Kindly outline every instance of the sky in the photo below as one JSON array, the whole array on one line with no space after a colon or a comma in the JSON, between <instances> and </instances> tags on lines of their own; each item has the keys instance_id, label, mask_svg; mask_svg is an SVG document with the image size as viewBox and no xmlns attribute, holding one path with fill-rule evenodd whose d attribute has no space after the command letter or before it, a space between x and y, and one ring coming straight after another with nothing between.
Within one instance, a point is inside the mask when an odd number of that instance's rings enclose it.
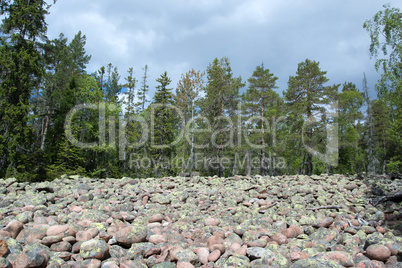
<instances>
[{"instance_id":1,"label":"sky","mask_svg":"<svg viewBox=\"0 0 402 268\"><path fill-rule=\"evenodd\" d=\"M328 85L352 82L362 89L363 72L366 74L372 98L376 96L374 87L379 76L374 67L375 60L369 56L370 37L362 25L387 3L393 7L402 8L402 1L362 0L189 0L149 0L145 1L133 0L58 0L51 8L47 18L49 39L55 39L62 33L70 40L80 31L87 37L86 52L93 57L87 67L87 73L93 73L101 67L111 63L118 68L123 84L129 68L133 66L135 78L141 80L144 66L149 65L148 83L150 87L149 96L153 96L157 84L156 80L165 70L172 81L171 88L175 89L182 75L191 69L205 71L210 63L216 58L228 57L235 77L241 76L244 83L251 76L256 66L262 64L278 77L276 91L281 94L286 89L289 76L296 75L297 65L307 59L318 61L322 71L327 71Z\"/></svg>"}]
</instances>

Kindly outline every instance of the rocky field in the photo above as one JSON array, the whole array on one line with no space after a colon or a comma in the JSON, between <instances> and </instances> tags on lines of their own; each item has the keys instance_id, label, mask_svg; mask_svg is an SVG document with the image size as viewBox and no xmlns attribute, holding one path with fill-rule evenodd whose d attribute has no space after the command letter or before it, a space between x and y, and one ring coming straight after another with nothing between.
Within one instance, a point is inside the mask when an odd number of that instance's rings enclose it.
<instances>
[{"instance_id":1,"label":"rocky field","mask_svg":"<svg viewBox=\"0 0 402 268\"><path fill-rule=\"evenodd\" d=\"M94 179L77 176L64 176L51 182L33 183L19 183L13 178L0 181L0 267L100 267L104 268L125 267L402 267L402 203L383 200L377 206L373 206L381 196L389 195L401 189L401 180L338 175L300 176L263 177L259 176L222 178L210 177L143 179Z\"/></svg>"}]
</instances>

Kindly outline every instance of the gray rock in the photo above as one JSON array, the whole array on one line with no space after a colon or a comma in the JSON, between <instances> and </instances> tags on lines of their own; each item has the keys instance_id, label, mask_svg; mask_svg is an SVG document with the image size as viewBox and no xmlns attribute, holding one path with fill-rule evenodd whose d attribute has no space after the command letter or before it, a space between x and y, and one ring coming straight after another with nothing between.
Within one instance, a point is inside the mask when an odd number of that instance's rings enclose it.
<instances>
[{"instance_id":1,"label":"gray rock","mask_svg":"<svg viewBox=\"0 0 402 268\"><path fill-rule=\"evenodd\" d=\"M106 242L102 240L93 239L82 243L80 249L80 256L85 259L95 259L102 260L106 259L109 255L109 248Z\"/></svg>"},{"instance_id":2,"label":"gray rock","mask_svg":"<svg viewBox=\"0 0 402 268\"><path fill-rule=\"evenodd\" d=\"M249 256L250 260L261 259L261 258L269 260L272 260L275 256L275 255L271 250L259 247L249 247L251 248L247 248L247 255Z\"/></svg>"},{"instance_id":3,"label":"gray rock","mask_svg":"<svg viewBox=\"0 0 402 268\"><path fill-rule=\"evenodd\" d=\"M157 264L152 267L156 268L174 268L177 266L173 263L167 262L164 262Z\"/></svg>"}]
</instances>

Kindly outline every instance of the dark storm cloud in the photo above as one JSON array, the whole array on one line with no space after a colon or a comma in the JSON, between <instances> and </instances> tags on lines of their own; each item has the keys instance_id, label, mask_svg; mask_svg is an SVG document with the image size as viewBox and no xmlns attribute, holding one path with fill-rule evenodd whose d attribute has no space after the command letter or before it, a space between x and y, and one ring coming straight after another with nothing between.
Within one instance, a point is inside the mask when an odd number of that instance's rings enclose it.
<instances>
[{"instance_id":1,"label":"dark storm cloud","mask_svg":"<svg viewBox=\"0 0 402 268\"><path fill-rule=\"evenodd\" d=\"M369 85L374 92L374 83L378 77L373 67L374 61L370 59L368 49L370 40L362 24L379 10L385 2L374 0L340 0L336 1L322 0L300 0L280 1L252 0L248 1L230 0L222 1L183 0L153 1L67 0L60 0L51 8L48 20L50 38L56 38L61 32L71 39L80 29L87 37L87 53L93 56L87 71L93 72L109 62L118 67L122 77L126 77L126 70L130 67L134 67L138 79L142 76L142 67L147 63L150 68L150 79L151 91L155 85L155 79L166 69L173 82L171 87L175 87L181 75L190 69L205 70L210 62L216 57L220 58L225 56L230 59L235 77L241 75L244 81L248 79L256 66L262 63L278 77L279 93L286 89L289 76L295 75L297 64L308 58L320 62L321 69L326 71L331 84L351 81L361 87L363 72L367 74ZM391 1L391 6L402 7L395 1Z\"/></svg>"}]
</instances>

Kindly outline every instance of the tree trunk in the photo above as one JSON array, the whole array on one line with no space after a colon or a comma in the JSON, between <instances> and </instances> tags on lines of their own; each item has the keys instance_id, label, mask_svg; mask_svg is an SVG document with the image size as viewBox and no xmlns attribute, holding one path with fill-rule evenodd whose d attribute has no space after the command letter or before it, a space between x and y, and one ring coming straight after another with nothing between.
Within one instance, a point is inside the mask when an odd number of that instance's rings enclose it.
<instances>
[{"instance_id":1,"label":"tree trunk","mask_svg":"<svg viewBox=\"0 0 402 268\"><path fill-rule=\"evenodd\" d=\"M307 171L307 175L311 177L313 169L312 164L312 154L309 152L307 152L307 159L306 163ZM312 137L312 130L310 126L307 131L308 138L307 142L308 147L310 147L311 149ZM312 113L310 108L308 108L307 111L307 119L309 122L310 123L312 119Z\"/></svg>"},{"instance_id":2,"label":"tree trunk","mask_svg":"<svg viewBox=\"0 0 402 268\"><path fill-rule=\"evenodd\" d=\"M312 154L308 152L307 155L306 165L307 169L307 175L310 176L312 175L313 168L312 165Z\"/></svg>"},{"instance_id":3,"label":"tree trunk","mask_svg":"<svg viewBox=\"0 0 402 268\"><path fill-rule=\"evenodd\" d=\"M182 166L180 173L180 175L182 178L184 174L184 170L186 166L185 162L186 163L184 159L185 159L185 152L186 142L184 142L183 145L182 154L183 156L182 161L183 159ZM186 126L186 120L185 118L184 126ZM190 172L190 178L191 176L191 170Z\"/></svg>"},{"instance_id":4,"label":"tree trunk","mask_svg":"<svg viewBox=\"0 0 402 268\"><path fill-rule=\"evenodd\" d=\"M251 176L251 163L252 153L250 150L249 155L249 157L247 159L247 176Z\"/></svg>"},{"instance_id":5,"label":"tree trunk","mask_svg":"<svg viewBox=\"0 0 402 268\"><path fill-rule=\"evenodd\" d=\"M386 174L386 142L384 137L383 144L383 174ZM383 133L385 132L383 129Z\"/></svg>"},{"instance_id":6,"label":"tree trunk","mask_svg":"<svg viewBox=\"0 0 402 268\"><path fill-rule=\"evenodd\" d=\"M194 137L192 132L191 137L191 149L190 158L191 162L190 167L190 171L189 176L192 177L193 168L194 164ZM192 123L194 120L194 115L192 110Z\"/></svg>"},{"instance_id":7,"label":"tree trunk","mask_svg":"<svg viewBox=\"0 0 402 268\"><path fill-rule=\"evenodd\" d=\"M261 134L262 132L261 142L263 147L262 152L261 164L261 168L260 172L262 176L264 176L266 175L265 160L266 162L265 151L265 141L264 137L265 133L264 122L264 98L262 98L261 101Z\"/></svg>"},{"instance_id":8,"label":"tree trunk","mask_svg":"<svg viewBox=\"0 0 402 268\"><path fill-rule=\"evenodd\" d=\"M45 141L46 137L46 133L47 133L50 121L50 116L51 112L50 109L49 109L46 116L45 117L45 125L42 130L42 136L40 148L43 152L44 149Z\"/></svg>"},{"instance_id":9,"label":"tree trunk","mask_svg":"<svg viewBox=\"0 0 402 268\"><path fill-rule=\"evenodd\" d=\"M305 175L305 166L306 160L305 162L306 156L307 155L303 154L303 160L300 167L300 172L298 173L302 173L300 174Z\"/></svg>"}]
</instances>

